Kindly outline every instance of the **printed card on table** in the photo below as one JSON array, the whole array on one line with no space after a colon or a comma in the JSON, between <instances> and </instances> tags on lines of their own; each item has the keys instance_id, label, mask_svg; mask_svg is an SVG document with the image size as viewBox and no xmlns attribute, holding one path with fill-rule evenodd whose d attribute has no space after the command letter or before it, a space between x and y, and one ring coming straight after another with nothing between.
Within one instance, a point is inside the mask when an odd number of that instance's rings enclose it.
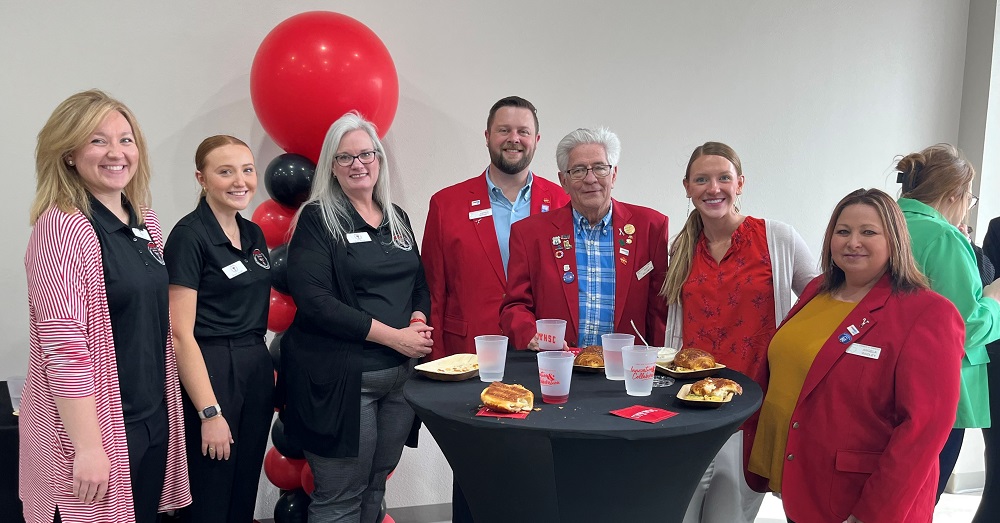
<instances>
[{"instance_id":1,"label":"printed card on table","mask_svg":"<svg viewBox=\"0 0 1000 523\"><path fill-rule=\"evenodd\" d=\"M611 414L625 418L650 423L655 423L677 415L677 413L658 408L637 405L627 408L611 411Z\"/></svg>"}]
</instances>

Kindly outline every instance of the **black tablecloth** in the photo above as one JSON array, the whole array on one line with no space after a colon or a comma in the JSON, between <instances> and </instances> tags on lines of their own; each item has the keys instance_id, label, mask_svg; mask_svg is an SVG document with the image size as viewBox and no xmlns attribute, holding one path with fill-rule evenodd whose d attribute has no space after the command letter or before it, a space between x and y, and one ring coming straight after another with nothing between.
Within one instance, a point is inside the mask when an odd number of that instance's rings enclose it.
<instances>
[{"instance_id":1,"label":"black tablecloth","mask_svg":"<svg viewBox=\"0 0 1000 523\"><path fill-rule=\"evenodd\" d=\"M0 521L9 522L23 522L23 509L18 493L18 422L12 411L10 395L5 381L0 381Z\"/></svg>"},{"instance_id":2,"label":"black tablecloth","mask_svg":"<svg viewBox=\"0 0 1000 523\"><path fill-rule=\"evenodd\" d=\"M480 393L487 386L477 378L461 382L439 382L417 375L404 388L404 396L429 429L448 460L478 523L521 521L572 522L588 521L681 522L691 495L708 464L727 439L762 403L762 389L746 376L726 369L718 375L741 383L745 393L717 409L692 409L675 399L679 387L694 380L678 380L672 387L654 388L651 397L632 397L625 394L624 382L607 380L602 373L574 372L568 402L560 406L542 403L534 352L510 352L507 359L504 382L523 385L534 393L536 410L524 420L474 416L481 404ZM608 412L636 405L664 408L679 414L652 425L612 415Z\"/></svg>"}]
</instances>

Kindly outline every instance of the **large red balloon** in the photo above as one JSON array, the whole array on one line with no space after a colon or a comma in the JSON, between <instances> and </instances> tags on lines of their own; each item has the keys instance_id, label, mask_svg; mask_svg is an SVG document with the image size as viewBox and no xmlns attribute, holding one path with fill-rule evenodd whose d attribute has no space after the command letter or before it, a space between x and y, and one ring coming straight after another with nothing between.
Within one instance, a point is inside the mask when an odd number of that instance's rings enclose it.
<instances>
[{"instance_id":1,"label":"large red balloon","mask_svg":"<svg viewBox=\"0 0 1000 523\"><path fill-rule=\"evenodd\" d=\"M296 489L301 487L301 474L302 468L306 465L306 461L287 458L279 453L276 448L272 447L266 453L264 461L264 471L266 476L270 482L280 489L285 490L289 490Z\"/></svg>"},{"instance_id":2,"label":"large red balloon","mask_svg":"<svg viewBox=\"0 0 1000 523\"><path fill-rule=\"evenodd\" d=\"M277 25L262 41L253 60L250 75L250 93L255 112L264 129L277 144L287 152L301 154L316 162L329 126L346 112L355 110L376 125L380 136L384 136L392 122L397 108L399 91L398 79L392 58L384 44L372 30L353 18L335 12L315 11L293 16Z\"/></svg>"},{"instance_id":3,"label":"large red balloon","mask_svg":"<svg viewBox=\"0 0 1000 523\"><path fill-rule=\"evenodd\" d=\"M288 242L290 229L296 210L282 205L274 200L266 200L255 209L252 216L252 221L259 225L264 235L267 246L272 248Z\"/></svg>"},{"instance_id":4,"label":"large red balloon","mask_svg":"<svg viewBox=\"0 0 1000 523\"><path fill-rule=\"evenodd\" d=\"M280 293L272 288L270 292L270 301L267 328L273 332L280 333L288 329L293 321L296 310L296 306L290 296Z\"/></svg>"}]
</instances>

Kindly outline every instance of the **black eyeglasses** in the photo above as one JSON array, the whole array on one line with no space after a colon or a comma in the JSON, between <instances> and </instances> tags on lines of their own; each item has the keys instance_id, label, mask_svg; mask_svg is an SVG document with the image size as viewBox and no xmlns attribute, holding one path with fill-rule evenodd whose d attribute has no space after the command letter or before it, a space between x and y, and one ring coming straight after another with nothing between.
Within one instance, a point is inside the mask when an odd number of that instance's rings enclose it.
<instances>
[{"instance_id":1,"label":"black eyeglasses","mask_svg":"<svg viewBox=\"0 0 1000 523\"><path fill-rule=\"evenodd\" d=\"M592 171L596 177L601 178L609 176L612 171L612 166L605 164L597 164L591 167L584 167L580 166L569 169L566 173L572 180L582 180L587 176L588 171Z\"/></svg>"},{"instance_id":2,"label":"black eyeglasses","mask_svg":"<svg viewBox=\"0 0 1000 523\"><path fill-rule=\"evenodd\" d=\"M355 158L363 164L369 164L373 163L376 157L376 151L365 151L357 155L352 155L344 153L335 155L334 157L337 163L342 166L347 167L353 165Z\"/></svg>"},{"instance_id":3,"label":"black eyeglasses","mask_svg":"<svg viewBox=\"0 0 1000 523\"><path fill-rule=\"evenodd\" d=\"M979 197L976 195L970 192L969 207L968 207L970 210L976 207L979 201Z\"/></svg>"}]
</instances>

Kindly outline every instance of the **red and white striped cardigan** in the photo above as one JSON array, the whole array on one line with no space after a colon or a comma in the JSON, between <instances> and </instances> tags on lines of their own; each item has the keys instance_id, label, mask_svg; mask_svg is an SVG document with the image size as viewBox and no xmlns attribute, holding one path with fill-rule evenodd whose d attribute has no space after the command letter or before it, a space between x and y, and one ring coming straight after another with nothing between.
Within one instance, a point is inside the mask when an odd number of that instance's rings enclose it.
<instances>
[{"instance_id":1,"label":"red and white striped cardigan","mask_svg":"<svg viewBox=\"0 0 1000 523\"><path fill-rule=\"evenodd\" d=\"M63 522L133 522L135 518L130 481L127 444L121 401L114 344L104 280L100 245L92 225L80 211L67 214L53 207L42 214L33 228L25 257L28 287L30 352L28 373L20 410L20 496L24 503L24 513L27 523L51 523L57 506ZM78 398L95 396L98 419L104 448L111 465L108 493L100 503L84 505L72 493L74 449L58 414L53 397ZM178 509L191 503L184 441L181 396L172 337L168 335L166 342L166 378L165 389L170 431L168 445L166 476L159 511ZM162 235L155 213L144 209L145 222L154 242L163 246Z\"/></svg>"}]
</instances>

